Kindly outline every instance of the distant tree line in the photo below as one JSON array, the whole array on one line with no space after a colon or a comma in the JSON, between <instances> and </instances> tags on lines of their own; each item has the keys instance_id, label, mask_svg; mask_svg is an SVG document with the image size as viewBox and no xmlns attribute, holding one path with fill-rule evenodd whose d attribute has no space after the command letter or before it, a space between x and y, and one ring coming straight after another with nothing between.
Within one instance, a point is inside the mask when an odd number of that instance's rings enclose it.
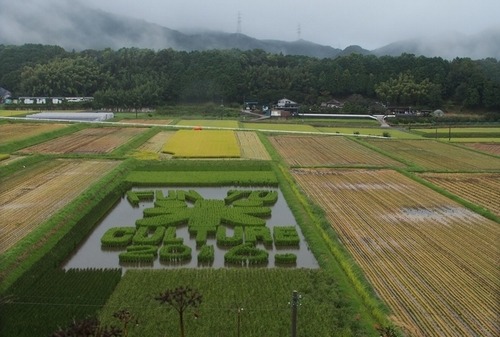
<instances>
[{"instance_id":1,"label":"distant tree line","mask_svg":"<svg viewBox=\"0 0 500 337\"><path fill-rule=\"evenodd\" d=\"M18 96L94 96L96 107L108 108L134 109L181 103L219 102L230 103L241 103L246 99L255 99L263 103L270 103L285 97L309 106L318 105L333 98L342 99L357 97L353 102L359 102L359 97L378 100L384 104L395 106L408 106L432 109L452 104L457 108L475 108L496 111L500 110L500 63L495 59L472 60L468 58L457 58L451 61L436 57L430 58L406 54L396 57L385 56L381 57L353 54L336 58L319 59L310 57L270 54L263 51L218 50L185 52L170 49L158 50L131 48L68 52L58 46L31 45L11 46L0 45L0 85Z\"/></svg>"}]
</instances>

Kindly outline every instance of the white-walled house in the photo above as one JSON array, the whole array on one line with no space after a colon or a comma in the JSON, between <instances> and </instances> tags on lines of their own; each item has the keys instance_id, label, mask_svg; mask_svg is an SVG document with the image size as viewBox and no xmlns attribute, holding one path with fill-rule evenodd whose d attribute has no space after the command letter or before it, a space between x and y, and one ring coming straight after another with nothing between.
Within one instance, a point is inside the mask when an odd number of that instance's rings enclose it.
<instances>
[{"instance_id":1,"label":"white-walled house","mask_svg":"<svg viewBox=\"0 0 500 337\"><path fill-rule=\"evenodd\" d=\"M281 108L288 107L294 107L298 106L298 103L295 102L286 98L281 98L283 99L278 100L277 107Z\"/></svg>"}]
</instances>

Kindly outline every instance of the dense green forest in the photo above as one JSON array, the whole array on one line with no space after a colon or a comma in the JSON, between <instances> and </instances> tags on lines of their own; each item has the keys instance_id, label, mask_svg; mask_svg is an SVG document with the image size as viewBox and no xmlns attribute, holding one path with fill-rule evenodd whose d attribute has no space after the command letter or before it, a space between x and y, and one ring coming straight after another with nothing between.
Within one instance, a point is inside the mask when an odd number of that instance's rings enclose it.
<instances>
[{"instance_id":1,"label":"dense green forest","mask_svg":"<svg viewBox=\"0 0 500 337\"><path fill-rule=\"evenodd\" d=\"M384 104L410 106L424 108L482 109L489 111L500 111L500 63L495 59L472 60L467 58L449 60L404 54L398 57L351 54L343 57L319 59L312 57L270 54L260 50L247 51L233 50L222 50L183 52L170 49L158 50L127 48L116 50L87 50L80 52L68 52L58 46L31 45L11 46L0 45L0 86L12 92L14 96L95 96L95 107L133 109L171 104L208 102L241 103L246 99L254 99L264 103L273 103L284 96L305 105L313 106L334 98L356 103L363 99L378 100Z\"/></svg>"}]
</instances>

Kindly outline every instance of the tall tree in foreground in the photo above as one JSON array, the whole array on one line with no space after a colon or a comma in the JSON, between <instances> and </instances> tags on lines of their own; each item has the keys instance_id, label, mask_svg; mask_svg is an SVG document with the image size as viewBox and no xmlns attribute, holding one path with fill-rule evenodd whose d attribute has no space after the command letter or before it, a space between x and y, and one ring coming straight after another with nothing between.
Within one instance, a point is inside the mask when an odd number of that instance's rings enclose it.
<instances>
[{"instance_id":1,"label":"tall tree in foreground","mask_svg":"<svg viewBox=\"0 0 500 337\"><path fill-rule=\"evenodd\" d=\"M173 289L169 289L154 298L162 304L167 304L174 308L179 314L180 336L185 337L184 320L184 313L187 309L191 308L195 308L199 307L202 302L202 295L196 290L189 287L180 287Z\"/></svg>"}]
</instances>

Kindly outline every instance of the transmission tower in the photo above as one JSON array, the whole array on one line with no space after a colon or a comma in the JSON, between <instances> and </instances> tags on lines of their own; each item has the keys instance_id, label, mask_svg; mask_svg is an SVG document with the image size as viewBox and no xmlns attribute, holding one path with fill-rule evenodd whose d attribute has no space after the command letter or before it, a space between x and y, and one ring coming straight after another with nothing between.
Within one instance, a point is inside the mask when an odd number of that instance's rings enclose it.
<instances>
[{"instance_id":1,"label":"transmission tower","mask_svg":"<svg viewBox=\"0 0 500 337\"><path fill-rule=\"evenodd\" d=\"M241 34L242 32L242 21L241 12L238 12L237 21L237 34Z\"/></svg>"},{"instance_id":2,"label":"transmission tower","mask_svg":"<svg viewBox=\"0 0 500 337\"><path fill-rule=\"evenodd\" d=\"M297 30L298 40L302 39L301 38L301 27L300 22L297 27Z\"/></svg>"}]
</instances>

